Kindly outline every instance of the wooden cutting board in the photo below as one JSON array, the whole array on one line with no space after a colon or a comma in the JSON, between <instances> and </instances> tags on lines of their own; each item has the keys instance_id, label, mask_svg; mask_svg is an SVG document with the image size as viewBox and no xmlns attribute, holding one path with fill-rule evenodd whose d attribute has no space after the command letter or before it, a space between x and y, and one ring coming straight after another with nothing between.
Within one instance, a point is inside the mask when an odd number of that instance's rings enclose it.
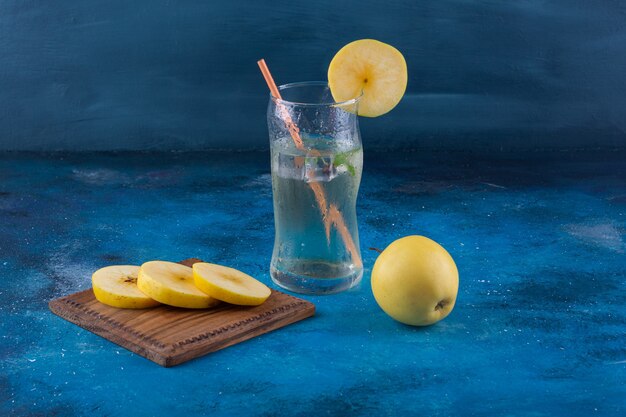
<instances>
[{"instance_id":1,"label":"wooden cutting board","mask_svg":"<svg viewBox=\"0 0 626 417\"><path fill-rule=\"evenodd\" d=\"M90 289L49 301L49 308L55 314L77 325L163 366L170 367L235 344L285 326L314 315L315 306L309 302L272 289L272 295L262 305L251 307L236 306L223 303L215 308L199 310L178 308L165 305L149 309L136 310L112 308L95 300L94 292ZM179 263L190 266L194 263L202 261L198 259L189 259Z\"/></svg>"}]
</instances>

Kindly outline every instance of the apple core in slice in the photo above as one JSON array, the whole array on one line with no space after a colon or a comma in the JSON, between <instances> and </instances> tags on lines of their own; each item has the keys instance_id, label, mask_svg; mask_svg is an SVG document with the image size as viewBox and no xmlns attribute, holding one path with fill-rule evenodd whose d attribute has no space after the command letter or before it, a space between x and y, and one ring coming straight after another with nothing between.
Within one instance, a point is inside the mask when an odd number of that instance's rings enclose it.
<instances>
[{"instance_id":1,"label":"apple core in slice","mask_svg":"<svg viewBox=\"0 0 626 417\"><path fill-rule=\"evenodd\" d=\"M271 294L270 288L254 278L238 270L220 265L208 263L197 263L193 265L194 283L198 288L212 297L228 303L239 305L261 305Z\"/></svg>"},{"instance_id":2,"label":"apple core in slice","mask_svg":"<svg viewBox=\"0 0 626 417\"><path fill-rule=\"evenodd\" d=\"M161 303L151 298L138 289L137 284L137 280L140 267L132 265L113 265L97 270L92 276L92 283L94 295L99 302L117 308L140 309L154 307Z\"/></svg>"},{"instance_id":3,"label":"apple core in slice","mask_svg":"<svg viewBox=\"0 0 626 417\"><path fill-rule=\"evenodd\" d=\"M373 39L363 39L349 43L337 52L329 65L328 74L329 86L335 102L343 102L353 99L362 95L358 107L358 116L377 117L390 111L399 103L405 93L408 79L406 62L402 54L392 46Z\"/></svg>"}]
</instances>

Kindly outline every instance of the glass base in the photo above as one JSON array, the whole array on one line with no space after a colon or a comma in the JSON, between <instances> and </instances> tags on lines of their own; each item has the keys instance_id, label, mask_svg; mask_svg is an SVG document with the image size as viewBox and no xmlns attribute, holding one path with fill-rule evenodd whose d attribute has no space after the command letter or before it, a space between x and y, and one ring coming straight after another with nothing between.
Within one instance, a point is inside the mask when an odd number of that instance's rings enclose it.
<instances>
[{"instance_id":1,"label":"glass base","mask_svg":"<svg viewBox=\"0 0 626 417\"><path fill-rule=\"evenodd\" d=\"M289 269L272 263L270 267L270 274L273 282L284 289L297 293L321 295L337 293L351 288L360 282L363 274L362 268L355 269L352 265L348 266L344 264L333 264L321 261L301 260L293 263Z\"/></svg>"}]
</instances>

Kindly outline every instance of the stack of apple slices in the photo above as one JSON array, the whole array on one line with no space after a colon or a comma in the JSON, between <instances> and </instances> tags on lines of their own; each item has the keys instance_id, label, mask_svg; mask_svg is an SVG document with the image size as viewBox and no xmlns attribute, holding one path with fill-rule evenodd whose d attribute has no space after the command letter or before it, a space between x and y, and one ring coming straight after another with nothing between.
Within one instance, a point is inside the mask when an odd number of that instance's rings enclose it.
<instances>
[{"instance_id":1,"label":"stack of apple slices","mask_svg":"<svg viewBox=\"0 0 626 417\"><path fill-rule=\"evenodd\" d=\"M113 307L135 309L148 308L163 304L177 307L199 309L214 307L222 301L231 304L253 306L262 304L271 294L270 288L252 277L238 270L219 265L200 262L190 267L176 263L164 261L149 261L140 266L122 265L110 266L97 270L92 277L93 290L97 301Z\"/></svg>"}]
</instances>

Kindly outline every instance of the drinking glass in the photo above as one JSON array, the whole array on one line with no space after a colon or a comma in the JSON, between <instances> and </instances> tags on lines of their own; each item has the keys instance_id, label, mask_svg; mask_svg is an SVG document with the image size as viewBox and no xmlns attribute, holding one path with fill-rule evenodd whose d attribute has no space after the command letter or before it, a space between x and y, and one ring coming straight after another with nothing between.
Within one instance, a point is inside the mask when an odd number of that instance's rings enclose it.
<instances>
[{"instance_id":1,"label":"drinking glass","mask_svg":"<svg viewBox=\"0 0 626 417\"><path fill-rule=\"evenodd\" d=\"M334 101L326 82L303 82L279 86L281 98L270 97L267 114L270 145L275 229L275 240L270 269L271 278L277 285L294 292L314 294L325 294L343 291L357 284L361 279L363 271L359 245L356 211L356 201L362 173L363 157L357 112L360 97L340 103Z\"/></svg>"}]
</instances>

